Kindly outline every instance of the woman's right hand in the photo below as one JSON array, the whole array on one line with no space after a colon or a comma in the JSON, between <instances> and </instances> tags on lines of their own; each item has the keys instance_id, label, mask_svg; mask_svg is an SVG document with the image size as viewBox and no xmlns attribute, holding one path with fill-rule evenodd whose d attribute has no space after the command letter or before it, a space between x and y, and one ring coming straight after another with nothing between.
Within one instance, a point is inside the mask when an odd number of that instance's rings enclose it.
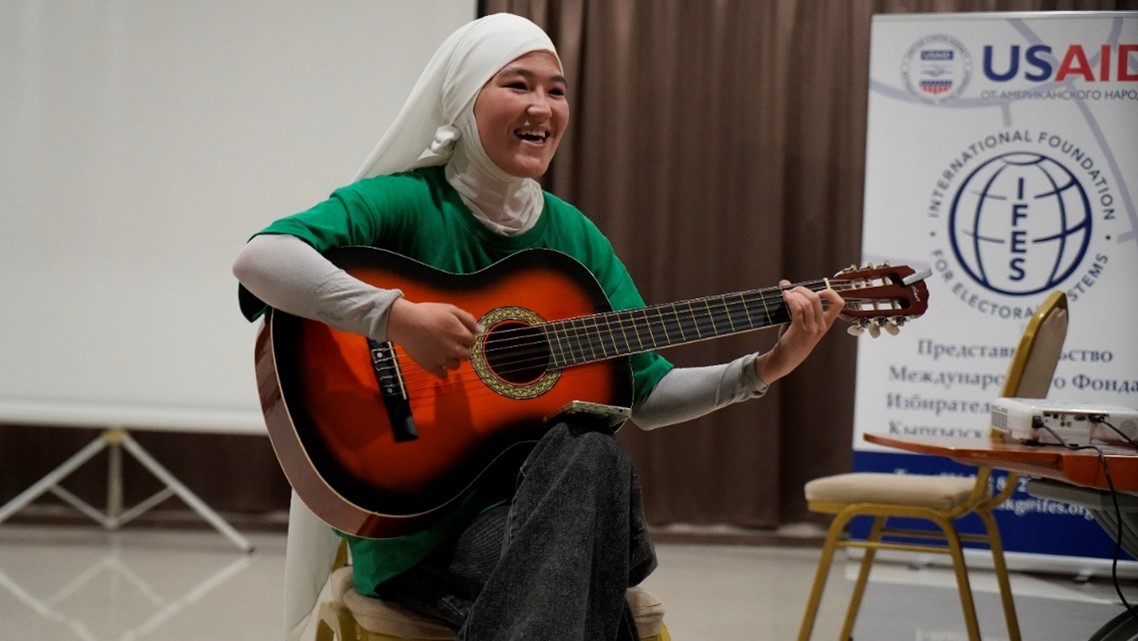
<instances>
[{"instance_id":1,"label":"woman's right hand","mask_svg":"<svg viewBox=\"0 0 1138 641\"><path fill-rule=\"evenodd\" d=\"M417 363L425 370L444 379L448 370L457 369L461 363L470 359L470 350L474 346L477 334L483 330L471 314L453 305L433 302L415 303L399 297L392 306L388 316L387 338L400 346Z\"/></svg>"}]
</instances>

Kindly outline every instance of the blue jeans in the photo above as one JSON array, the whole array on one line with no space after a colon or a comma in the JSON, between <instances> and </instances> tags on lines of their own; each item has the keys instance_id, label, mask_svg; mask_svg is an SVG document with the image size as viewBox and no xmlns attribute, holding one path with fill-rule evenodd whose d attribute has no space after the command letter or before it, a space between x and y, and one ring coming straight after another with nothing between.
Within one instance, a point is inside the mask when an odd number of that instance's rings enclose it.
<instances>
[{"instance_id":1,"label":"blue jeans","mask_svg":"<svg viewBox=\"0 0 1138 641\"><path fill-rule=\"evenodd\" d=\"M451 624L462 641L563 641L638 641L638 636L625 597L626 589L646 578L657 564L643 515L639 484L629 458L612 434L584 418L555 424L535 446L519 470L513 495L509 502L480 514L469 526L408 571L384 583L378 591L379 596Z\"/></svg>"}]
</instances>

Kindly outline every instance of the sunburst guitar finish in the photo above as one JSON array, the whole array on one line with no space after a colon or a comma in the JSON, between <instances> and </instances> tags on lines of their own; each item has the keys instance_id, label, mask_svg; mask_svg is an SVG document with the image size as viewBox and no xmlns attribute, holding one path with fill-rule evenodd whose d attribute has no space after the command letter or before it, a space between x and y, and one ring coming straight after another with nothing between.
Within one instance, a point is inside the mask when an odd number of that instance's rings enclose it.
<instances>
[{"instance_id":1,"label":"sunburst guitar finish","mask_svg":"<svg viewBox=\"0 0 1138 641\"><path fill-rule=\"evenodd\" d=\"M627 407L633 402L629 355L782 324L789 320L781 286L688 300L630 310L613 311L601 287L585 267L563 253L538 249L519 252L479 272L463 275L443 272L394 253L367 247L344 247L327 252L328 259L355 277L381 288L400 288L408 300L449 302L473 314L484 328L467 361L442 379L420 368L397 344L380 342L271 309L257 339L255 358L259 392L271 442L289 482L307 506L331 526L354 535L377 538L405 535L435 520L481 480L498 471L510 472L547 428L549 418L573 401ZM841 291L846 304L842 315L875 332L882 321L888 330L925 311L928 293L922 278L907 267L882 267L844 270L836 276L798 285Z\"/></svg>"}]
</instances>

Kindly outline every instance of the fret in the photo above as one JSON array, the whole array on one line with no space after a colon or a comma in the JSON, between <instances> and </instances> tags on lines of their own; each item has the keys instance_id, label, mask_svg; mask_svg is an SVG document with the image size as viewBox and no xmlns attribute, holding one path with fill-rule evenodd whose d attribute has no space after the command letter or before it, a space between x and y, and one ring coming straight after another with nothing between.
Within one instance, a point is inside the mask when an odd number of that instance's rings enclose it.
<instances>
[{"instance_id":1,"label":"fret","mask_svg":"<svg viewBox=\"0 0 1138 641\"><path fill-rule=\"evenodd\" d=\"M790 321L789 309L786 306L784 299L782 297L782 290L778 290L777 296L771 296L769 307L764 297L764 306L766 313L768 324L772 325L776 325Z\"/></svg>"},{"instance_id":2,"label":"fret","mask_svg":"<svg viewBox=\"0 0 1138 641\"><path fill-rule=\"evenodd\" d=\"M702 339L703 337L700 327L697 315L694 307L692 302L688 300L687 305L692 322L694 330L698 338Z\"/></svg>"},{"instance_id":3,"label":"fret","mask_svg":"<svg viewBox=\"0 0 1138 641\"><path fill-rule=\"evenodd\" d=\"M733 333L737 331L731 316L731 309L727 306L725 298L720 297L720 302L723 307L726 314L726 319L730 328L730 331Z\"/></svg>"},{"instance_id":4,"label":"fret","mask_svg":"<svg viewBox=\"0 0 1138 641\"><path fill-rule=\"evenodd\" d=\"M637 321L636 316L637 310L632 310L627 313L627 325L636 341L636 351L641 352L647 349L642 339L640 332L641 324Z\"/></svg>"},{"instance_id":5,"label":"fret","mask_svg":"<svg viewBox=\"0 0 1138 641\"><path fill-rule=\"evenodd\" d=\"M595 344L602 355L602 359L612 358L620 354L616 351L612 339L611 328L609 327L607 318L605 314L598 314L594 318L591 341Z\"/></svg>"},{"instance_id":6,"label":"fret","mask_svg":"<svg viewBox=\"0 0 1138 641\"><path fill-rule=\"evenodd\" d=\"M658 346L648 314L648 309L644 307L641 311L643 319L642 324L638 326L637 331L642 347L648 349L654 348ZM647 341L644 340L645 334L647 335Z\"/></svg>"},{"instance_id":7,"label":"fret","mask_svg":"<svg viewBox=\"0 0 1138 641\"><path fill-rule=\"evenodd\" d=\"M560 366L565 367L572 363L571 345L566 341L567 337L563 328L565 323L561 321L556 321L545 324L550 328L546 333L553 337L551 344L556 344L557 348L557 353L560 358Z\"/></svg>"},{"instance_id":8,"label":"fret","mask_svg":"<svg viewBox=\"0 0 1138 641\"><path fill-rule=\"evenodd\" d=\"M673 331L680 338L672 344L682 344L698 340L700 334L696 320L691 312L691 305L682 300L677 303L668 304ZM682 310L678 305L684 306Z\"/></svg>"},{"instance_id":9,"label":"fret","mask_svg":"<svg viewBox=\"0 0 1138 641\"><path fill-rule=\"evenodd\" d=\"M690 313L681 300L679 303L671 303L667 305L667 321L670 331L672 345L684 344L697 340L700 335L695 322Z\"/></svg>"},{"instance_id":10,"label":"fret","mask_svg":"<svg viewBox=\"0 0 1138 641\"><path fill-rule=\"evenodd\" d=\"M593 340L593 334L589 332L585 325L588 321L588 319L583 319L580 327L578 338L584 342L585 347L582 348L583 356L585 356L585 362L598 359ZM584 353L586 347L588 351L587 357Z\"/></svg>"},{"instance_id":11,"label":"fret","mask_svg":"<svg viewBox=\"0 0 1138 641\"><path fill-rule=\"evenodd\" d=\"M766 317L766 323L768 326L773 324L773 320L769 309L766 301L766 297L760 293L759 300L762 304L764 313Z\"/></svg>"},{"instance_id":12,"label":"fret","mask_svg":"<svg viewBox=\"0 0 1138 641\"><path fill-rule=\"evenodd\" d=\"M712 336L718 336L720 333L715 322L714 314L711 309L708 299L704 299L703 303L707 311L706 316L707 319L710 323L710 332Z\"/></svg>"},{"instance_id":13,"label":"fret","mask_svg":"<svg viewBox=\"0 0 1138 641\"><path fill-rule=\"evenodd\" d=\"M570 352L573 364L580 364L588 361L588 357L586 352L586 348L582 343L582 335L577 326L577 319L569 319L565 321L566 331L566 340L570 346Z\"/></svg>"},{"instance_id":14,"label":"fret","mask_svg":"<svg viewBox=\"0 0 1138 641\"><path fill-rule=\"evenodd\" d=\"M609 333L608 339L616 356L626 355L631 353L627 338L624 331L624 322L621 314L614 312L609 312L605 314L607 331Z\"/></svg>"},{"instance_id":15,"label":"fret","mask_svg":"<svg viewBox=\"0 0 1138 641\"><path fill-rule=\"evenodd\" d=\"M572 321L572 325L574 332L573 336L578 346L580 353L580 363L586 363L596 357L592 347L589 334L585 328L583 319L577 318Z\"/></svg>"},{"instance_id":16,"label":"fret","mask_svg":"<svg viewBox=\"0 0 1138 641\"><path fill-rule=\"evenodd\" d=\"M557 327L558 323L546 323L538 327L542 333L549 348L551 359L551 367L554 369L563 369L568 363L565 357L564 349L557 331Z\"/></svg>"},{"instance_id":17,"label":"fret","mask_svg":"<svg viewBox=\"0 0 1138 641\"><path fill-rule=\"evenodd\" d=\"M674 303L670 305L672 318L673 318L675 326L680 336L679 343L684 343L688 342L688 339L678 312Z\"/></svg>"},{"instance_id":18,"label":"fret","mask_svg":"<svg viewBox=\"0 0 1138 641\"><path fill-rule=\"evenodd\" d=\"M749 306L747 302L746 295L741 292L738 294L742 305L741 306L746 316L748 326L751 328L755 328L756 326L752 317L749 310Z\"/></svg>"},{"instance_id":19,"label":"fret","mask_svg":"<svg viewBox=\"0 0 1138 641\"><path fill-rule=\"evenodd\" d=\"M670 346L674 343L668 331L667 321L664 315L662 306L654 306L650 308L655 314L653 322L651 324L652 332L654 339L654 345L658 348Z\"/></svg>"},{"instance_id":20,"label":"fret","mask_svg":"<svg viewBox=\"0 0 1138 641\"><path fill-rule=\"evenodd\" d=\"M561 352L566 355L566 360L567 364L577 362L579 358L575 352L575 343L572 339L570 324L567 322L558 322L560 329L558 333L560 342L564 345Z\"/></svg>"},{"instance_id":21,"label":"fret","mask_svg":"<svg viewBox=\"0 0 1138 641\"><path fill-rule=\"evenodd\" d=\"M740 305L738 302L728 302L728 297L723 297L724 304L729 311L729 321L732 327L733 332L743 331L754 328L745 304Z\"/></svg>"},{"instance_id":22,"label":"fret","mask_svg":"<svg viewBox=\"0 0 1138 641\"><path fill-rule=\"evenodd\" d=\"M589 341L590 345L593 349L594 357L599 349L602 360L609 358L608 354L603 341L603 335L600 329L598 318L597 316L591 317L592 324L592 328L589 332Z\"/></svg>"},{"instance_id":23,"label":"fret","mask_svg":"<svg viewBox=\"0 0 1138 641\"><path fill-rule=\"evenodd\" d=\"M623 346L618 345L616 340L618 335L613 331L613 341L617 352L621 354L631 354L637 351L630 342L627 330L627 327L631 321L627 314L617 312L612 314L616 325L620 331L620 337L623 341Z\"/></svg>"}]
</instances>

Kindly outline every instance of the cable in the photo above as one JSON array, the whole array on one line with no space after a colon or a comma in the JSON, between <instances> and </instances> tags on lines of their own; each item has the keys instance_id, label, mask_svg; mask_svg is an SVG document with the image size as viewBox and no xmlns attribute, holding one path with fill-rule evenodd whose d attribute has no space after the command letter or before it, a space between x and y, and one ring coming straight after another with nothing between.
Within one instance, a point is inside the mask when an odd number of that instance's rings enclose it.
<instances>
[{"instance_id":1,"label":"cable","mask_svg":"<svg viewBox=\"0 0 1138 641\"><path fill-rule=\"evenodd\" d=\"M1117 572L1121 551L1121 541L1123 534L1124 525L1117 496L1105 454L1099 446L1093 445L1072 445L1066 441L1049 426L1040 424L1041 428L1047 431L1062 446L1073 451L1092 449L1097 453L1105 476L1114 508L1118 531L1115 540L1114 552L1112 562L1112 579L1115 590L1126 610L1132 617L1138 620L1138 612L1129 603L1122 592ZM1107 421L1101 420L1105 424L1114 429Z\"/></svg>"}]
</instances>

